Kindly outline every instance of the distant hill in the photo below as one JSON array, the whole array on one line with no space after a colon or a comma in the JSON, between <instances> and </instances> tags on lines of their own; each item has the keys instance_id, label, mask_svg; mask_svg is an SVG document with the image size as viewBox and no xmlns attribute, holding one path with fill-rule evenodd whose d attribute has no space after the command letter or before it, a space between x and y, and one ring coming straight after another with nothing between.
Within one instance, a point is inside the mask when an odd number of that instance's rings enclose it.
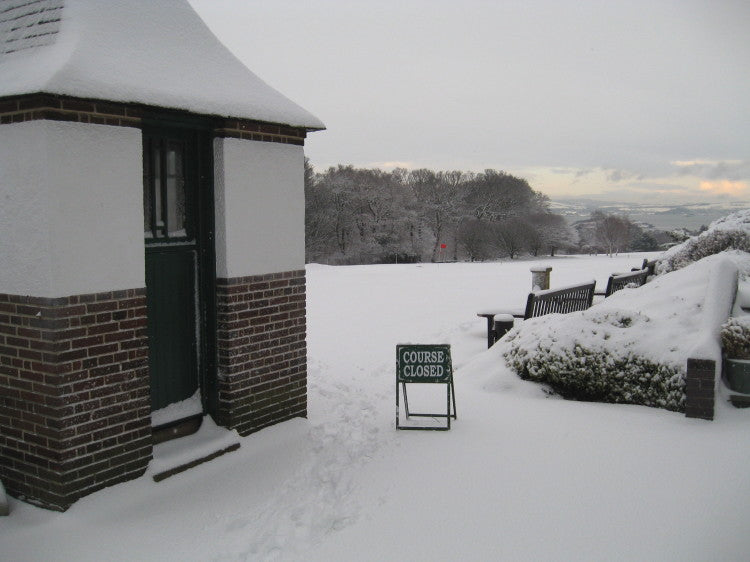
<instances>
[{"instance_id":1,"label":"distant hill","mask_svg":"<svg viewBox=\"0 0 750 562\"><path fill-rule=\"evenodd\" d=\"M550 207L553 212L564 216L570 224L587 219L595 209L600 209L607 213L626 215L633 222L651 226L660 230L671 230L683 228L692 231L699 229L703 225L709 225L712 221L742 209L750 208L750 202L704 203L673 205L643 205L579 198L552 199Z\"/></svg>"}]
</instances>

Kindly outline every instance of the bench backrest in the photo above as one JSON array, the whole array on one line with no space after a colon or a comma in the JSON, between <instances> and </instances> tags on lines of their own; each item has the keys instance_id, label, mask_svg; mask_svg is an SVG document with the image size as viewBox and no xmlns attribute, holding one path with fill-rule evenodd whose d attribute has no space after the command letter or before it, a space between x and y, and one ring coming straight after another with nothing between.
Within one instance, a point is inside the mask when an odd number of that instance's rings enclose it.
<instances>
[{"instance_id":1,"label":"bench backrest","mask_svg":"<svg viewBox=\"0 0 750 562\"><path fill-rule=\"evenodd\" d=\"M638 271L622 274L614 274L609 277L605 293L605 297L607 297L619 290L631 285L638 287L644 285L649 275L649 269L643 269Z\"/></svg>"},{"instance_id":2,"label":"bench backrest","mask_svg":"<svg viewBox=\"0 0 750 562\"><path fill-rule=\"evenodd\" d=\"M655 274L655 269L657 261L658 260L649 260L644 258L641 268L643 270L647 270L647 274L650 276Z\"/></svg>"},{"instance_id":3,"label":"bench backrest","mask_svg":"<svg viewBox=\"0 0 750 562\"><path fill-rule=\"evenodd\" d=\"M594 294L595 280L589 283L557 289L533 292L528 295L527 303L524 316L525 319L541 316L552 313L565 313L584 310L590 307L592 303Z\"/></svg>"}]
</instances>

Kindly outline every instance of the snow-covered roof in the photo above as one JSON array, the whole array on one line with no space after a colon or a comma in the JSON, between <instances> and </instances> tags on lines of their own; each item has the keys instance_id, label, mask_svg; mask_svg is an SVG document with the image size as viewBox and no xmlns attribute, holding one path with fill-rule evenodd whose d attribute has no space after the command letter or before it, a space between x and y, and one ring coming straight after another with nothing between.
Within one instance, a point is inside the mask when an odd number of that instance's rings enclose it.
<instances>
[{"instance_id":1,"label":"snow-covered roof","mask_svg":"<svg viewBox=\"0 0 750 562\"><path fill-rule=\"evenodd\" d=\"M0 0L0 97L42 92L84 98L143 104L185 110L195 113L256 120L316 130L325 128L321 121L258 78L222 44L185 0Z\"/></svg>"}]
</instances>

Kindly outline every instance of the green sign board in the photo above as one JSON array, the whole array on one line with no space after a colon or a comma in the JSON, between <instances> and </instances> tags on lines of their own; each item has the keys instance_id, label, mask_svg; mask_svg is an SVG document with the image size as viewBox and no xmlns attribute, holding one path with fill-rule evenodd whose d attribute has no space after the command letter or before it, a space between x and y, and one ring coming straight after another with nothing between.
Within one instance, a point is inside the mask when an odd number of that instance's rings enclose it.
<instances>
[{"instance_id":1,"label":"green sign board","mask_svg":"<svg viewBox=\"0 0 750 562\"><path fill-rule=\"evenodd\" d=\"M450 346L446 344L431 345L419 344L399 344L397 348L396 399L396 429L449 430L451 418L456 420L455 393L454 389ZM446 385L446 413L416 413L410 410L407 394L407 386L411 383L441 383ZM403 425L400 421L400 397L403 393L406 419L413 417L444 418L446 422L445 426L423 425Z\"/></svg>"},{"instance_id":2,"label":"green sign board","mask_svg":"<svg viewBox=\"0 0 750 562\"><path fill-rule=\"evenodd\" d=\"M421 345L403 344L397 346L397 381L408 383L446 383L451 381L452 373L452 366L449 345Z\"/></svg>"}]
</instances>

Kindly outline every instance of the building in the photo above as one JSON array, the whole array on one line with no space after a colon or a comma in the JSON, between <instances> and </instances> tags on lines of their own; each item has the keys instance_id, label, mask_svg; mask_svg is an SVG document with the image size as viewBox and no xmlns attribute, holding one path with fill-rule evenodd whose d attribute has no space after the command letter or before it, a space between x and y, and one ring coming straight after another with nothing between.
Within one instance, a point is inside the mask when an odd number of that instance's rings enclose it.
<instances>
[{"instance_id":1,"label":"building","mask_svg":"<svg viewBox=\"0 0 750 562\"><path fill-rule=\"evenodd\" d=\"M318 119L261 81L221 44L185 0L119 0L0 0L0 331L0 478L10 494L49 508L63 510L85 494L144 474L159 426L199 420L207 413L219 424L245 434L306 413L303 145L308 132L325 128ZM158 417L165 405L182 402L177 419Z\"/></svg>"}]
</instances>

